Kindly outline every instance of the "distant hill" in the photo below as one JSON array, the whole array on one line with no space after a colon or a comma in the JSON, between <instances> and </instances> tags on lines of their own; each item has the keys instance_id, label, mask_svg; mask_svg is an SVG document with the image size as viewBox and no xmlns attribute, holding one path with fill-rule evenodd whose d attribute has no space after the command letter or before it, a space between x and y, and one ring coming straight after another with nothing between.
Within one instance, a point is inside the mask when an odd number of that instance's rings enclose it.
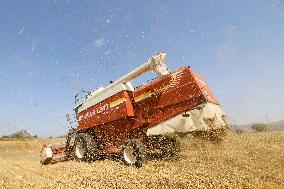
<instances>
[{"instance_id":1,"label":"distant hill","mask_svg":"<svg viewBox=\"0 0 284 189\"><path fill-rule=\"evenodd\" d=\"M240 129L245 131L246 132L252 132L251 127L251 125L254 123L250 123L250 124L239 125L235 124L231 124L230 127L232 131L237 130L235 129Z\"/></svg>"},{"instance_id":2,"label":"distant hill","mask_svg":"<svg viewBox=\"0 0 284 189\"><path fill-rule=\"evenodd\" d=\"M280 130L284 130L284 120L280 120L282 121L273 122L268 124L269 128L272 130L278 130L276 131Z\"/></svg>"},{"instance_id":3,"label":"distant hill","mask_svg":"<svg viewBox=\"0 0 284 189\"><path fill-rule=\"evenodd\" d=\"M1 137L0 139L2 140L17 139L21 140L22 139L33 139L38 138L37 135L33 135L28 131L24 129L19 131L18 131L10 135Z\"/></svg>"},{"instance_id":4,"label":"distant hill","mask_svg":"<svg viewBox=\"0 0 284 189\"><path fill-rule=\"evenodd\" d=\"M284 120L279 120L281 121L272 122L267 124L270 131L280 131L284 130ZM245 132L252 132L251 126L254 124L252 123L248 124L242 125L237 125L233 124L231 125L231 129L232 131L241 130Z\"/></svg>"}]
</instances>

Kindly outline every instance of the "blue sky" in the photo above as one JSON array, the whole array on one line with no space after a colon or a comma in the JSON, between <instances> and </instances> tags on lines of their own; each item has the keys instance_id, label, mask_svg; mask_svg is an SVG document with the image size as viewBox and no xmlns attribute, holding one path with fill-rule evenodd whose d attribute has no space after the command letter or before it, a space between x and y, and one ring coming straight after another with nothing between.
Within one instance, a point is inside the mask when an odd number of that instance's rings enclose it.
<instances>
[{"instance_id":1,"label":"blue sky","mask_svg":"<svg viewBox=\"0 0 284 189\"><path fill-rule=\"evenodd\" d=\"M0 98L0 135L8 134L23 128L42 136L56 136L64 134L67 130L67 125L64 114L71 113L74 106L74 97L80 89L90 90L108 84L109 80L115 80L140 65L153 54L160 51L166 51L168 55L168 65L172 71L183 65L189 65L205 77L231 121L238 124L260 121L276 121L284 118L284 2L280 0L246 1L247 0L177 1L108 1L38 0L8 1L0 0L0 85L1 89ZM137 84L155 76L148 74L133 83Z\"/></svg>"}]
</instances>

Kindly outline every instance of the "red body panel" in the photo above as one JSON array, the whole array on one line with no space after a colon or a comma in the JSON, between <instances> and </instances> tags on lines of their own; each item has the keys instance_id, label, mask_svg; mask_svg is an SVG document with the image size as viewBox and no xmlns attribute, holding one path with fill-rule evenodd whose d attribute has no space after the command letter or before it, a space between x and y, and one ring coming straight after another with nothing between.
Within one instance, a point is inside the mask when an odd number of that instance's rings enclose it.
<instances>
[{"instance_id":1,"label":"red body panel","mask_svg":"<svg viewBox=\"0 0 284 189\"><path fill-rule=\"evenodd\" d=\"M194 79L199 87L199 88L204 96L207 100L207 101L215 104L219 104L218 100L216 98L213 94L206 82L204 78L200 75L192 70L191 69L191 73L194 78Z\"/></svg>"},{"instance_id":2,"label":"red body panel","mask_svg":"<svg viewBox=\"0 0 284 189\"><path fill-rule=\"evenodd\" d=\"M126 91L122 91L107 99L98 104L95 105L79 113L78 118L79 125L78 128L80 130L84 130L90 128L122 118L130 116L134 116L133 108L131 100L132 95L131 92ZM117 101L123 99L121 104L116 105L118 106L113 106Z\"/></svg>"},{"instance_id":3,"label":"red body panel","mask_svg":"<svg viewBox=\"0 0 284 189\"><path fill-rule=\"evenodd\" d=\"M94 130L102 145L100 150L105 153L118 152L121 150L121 145L129 138L144 138L147 128L151 127L178 114L194 108L202 103L207 102L218 104L218 102L210 90L203 78L188 67L183 67L163 78L158 79L143 86L138 88L134 92L124 91L120 92L98 104L95 105L79 113L78 117L79 121L78 130L83 131L90 128ZM111 105L120 99L125 98L123 102L113 107Z\"/></svg>"},{"instance_id":4,"label":"red body panel","mask_svg":"<svg viewBox=\"0 0 284 189\"><path fill-rule=\"evenodd\" d=\"M212 103L218 104L218 102L202 78L194 72L189 67L183 67L173 73L169 76L163 79L159 79L144 86L134 91L134 99L144 94L153 94L149 97L134 104L135 110L135 115L140 114L146 121L149 125L149 127L153 126L178 114L185 111L193 108L211 99ZM202 80L202 86L200 83Z\"/></svg>"}]
</instances>

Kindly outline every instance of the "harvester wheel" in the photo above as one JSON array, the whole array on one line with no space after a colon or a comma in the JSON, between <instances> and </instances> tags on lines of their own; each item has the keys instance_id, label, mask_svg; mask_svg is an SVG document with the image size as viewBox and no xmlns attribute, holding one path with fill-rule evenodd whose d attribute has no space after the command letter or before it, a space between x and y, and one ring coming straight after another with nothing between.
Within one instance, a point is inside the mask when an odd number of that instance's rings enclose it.
<instances>
[{"instance_id":1,"label":"harvester wheel","mask_svg":"<svg viewBox=\"0 0 284 189\"><path fill-rule=\"evenodd\" d=\"M145 151L144 146L142 142L138 140L133 139L131 140L127 140L123 146L122 156L125 163L126 164L130 166L139 167L141 167L145 161Z\"/></svg>"},{"instance_id":2,"label":"harvester wheel","mask_svg":"<svg viewBox=\"0 0 284 189\"><path fill-rule=\"evenodd\" d=\"M97 151L98 145L97 146L97 142L94 137L94 136L87 133L86 132L84 136L87 144L87 161L94 161L98 159L99 159L99 155Z\"/></svg>"},{"instance_id":3,"label":"harvester wheel","mask_svg":"<svg viewBox=\"0 0 284 189\"><path fill-rule=\"evenodd\" d=\"M174 137L166 136L164 140L161 143L161 155L166 158L179 157L180 151L180 144L178 140Z\"/></svg>"},{"instance_id":4,"label":"harvester wheel","mask_svg":"<svg viewBox=\"0 0 284 189\"><path fill-rule=\"evenodd\" d=\"M89 134L85 133L79 133L76 138L75 140L74 149L74 153L76 160L81 161L92 161L96 159L97 159L97 147L96 142L93 137Z\"/></svg>"}]
</instances>

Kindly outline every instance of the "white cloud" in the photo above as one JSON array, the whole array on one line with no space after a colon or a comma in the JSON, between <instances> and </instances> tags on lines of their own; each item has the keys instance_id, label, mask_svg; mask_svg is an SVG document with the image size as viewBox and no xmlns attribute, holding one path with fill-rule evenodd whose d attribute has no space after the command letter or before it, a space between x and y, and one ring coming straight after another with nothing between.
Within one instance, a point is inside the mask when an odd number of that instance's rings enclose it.
<instances>
[{"instance_id":1,"label":"white cloud","mask_svg":"<svg viewBox=\"0 0 284 189\"><path fill-rule=\"evenodd\" d=\"M231 39L235 39L238 35L238 33L235 25L234 25L228 24L230 25L226 25L224 31L225 36Z\"/></svg>"},{"instance_id":2,"label":"white cloud","mask_svg":"<svg viewBox=\"0 0 284 189\"><path fill-rule=\"evenodd\" d=\"M92 48L98 48L106 44L106 40L102 37L100 38L99 38L93 41L91 45Z\"/></svg>"}]
</instances>

